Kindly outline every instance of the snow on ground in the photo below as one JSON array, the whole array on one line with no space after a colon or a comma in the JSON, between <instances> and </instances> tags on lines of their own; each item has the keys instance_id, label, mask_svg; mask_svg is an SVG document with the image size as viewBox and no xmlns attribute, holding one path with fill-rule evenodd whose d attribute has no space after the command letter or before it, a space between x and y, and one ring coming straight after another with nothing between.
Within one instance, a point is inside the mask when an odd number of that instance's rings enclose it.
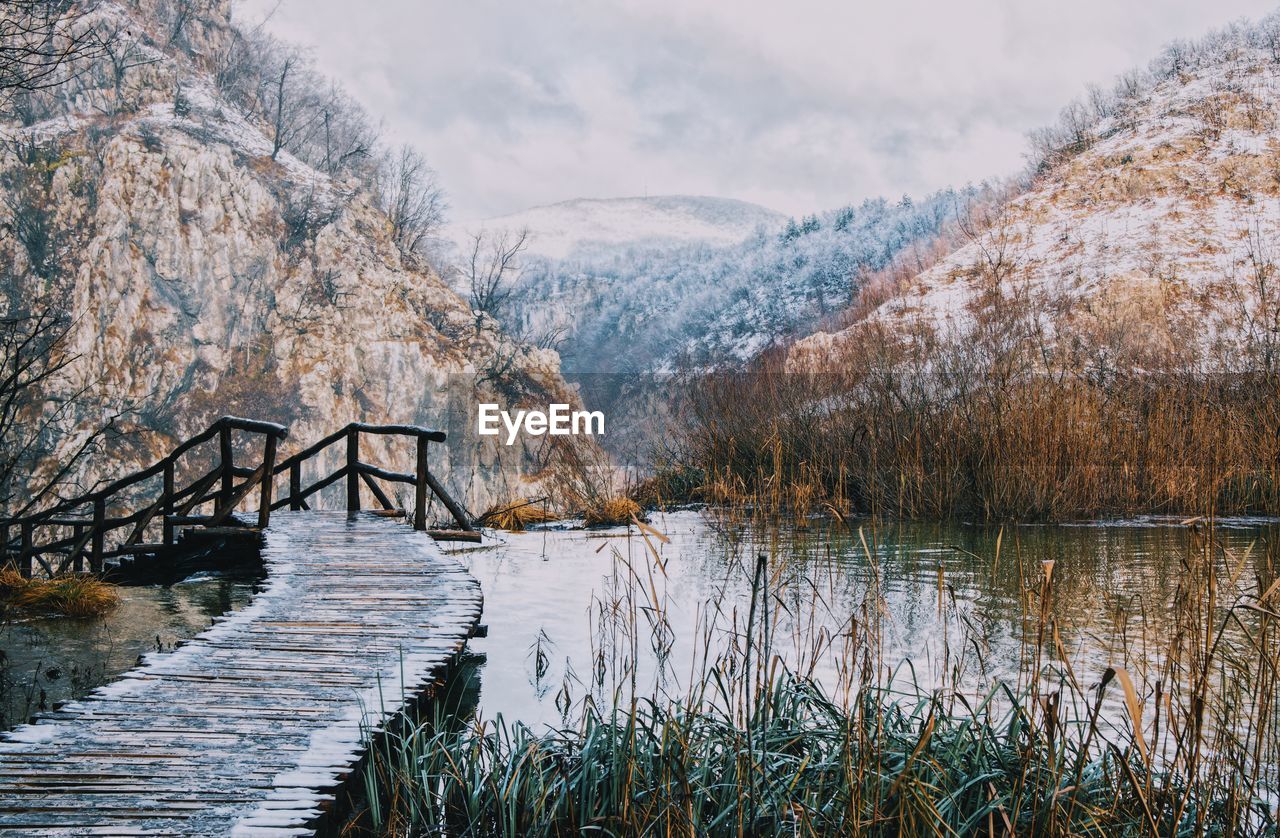
<instances>
[{"instance_id":1,"label":"snow on ground","mask_svg":"<svg viewBox=\"0 0 1280 838\"><path fill-rule=\"evenodd\" d=\"M1087 319L1104 319L1103 309L1146 302L1149 328L1170 343L1179 339L1178 321L1196 320L1195 337L1205 343L1237 339L1243 311L1250 305L1246 283L1257 253L1280 257L1280 66L1260 51L1245 51L1239 58L1158 83L1130 114L1097 127L1098 140L1088 149L1057 164L995 218L987 230L918 276L905 290L881 306L871 317L914 327L926 326L937 333L963 334L974 322L975 307L991 283L993 259L1003 266L1002 293L1024 295L1064 311L1049 326L1064 331ZM827 352L850 331L829 336L820 334L802 341L797 350Z\"/></svg>"}]
</instances>

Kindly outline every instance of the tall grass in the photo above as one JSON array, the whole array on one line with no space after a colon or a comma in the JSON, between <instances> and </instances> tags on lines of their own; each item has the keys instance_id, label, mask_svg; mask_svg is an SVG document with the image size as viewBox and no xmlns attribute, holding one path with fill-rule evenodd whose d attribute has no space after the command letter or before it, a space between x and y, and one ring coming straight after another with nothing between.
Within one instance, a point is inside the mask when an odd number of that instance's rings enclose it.
<instances>
[{"instance_id":1,"label":"tall grass","mask_svg":"<svg viewBox=\"0 0 1280 838\"><path fill-rule=\"evenodd\" d=\"M663 643L662 559L654 548L648 562L623 561L622 587L602 594L595 608L600 657L612 670L596 677L607 689L566 706L563 725L534 730L516 721L438 715L382 739L365 769L372 821L385 834L468 835L666 834L675 835L1258 835L1275 833L1280 763L1275 703L1280 652L1276 544L1262 543L1255 554L1227 550L1210 527L1193 533L1181 561L1172 630L1157 649L1144 647L1081 672L1073 668L1054 618L1054 564L1048 561L1026 579L1021 658L1014 681L977 686L966 668L985 670L983 644L962 618L926 677L916 678L915 663L882 660L885 604L875 574L866 582L863 602L838 638L798 625L794 636L810 643L799 655L787 649L781 619L797 609L797 596L825 597L807 577L785 573L775 552L761 552L738 570L753 582L746 603L710 597L693 642L702 651L683 690L644 692L635 673L640 642ZM858 532L870 568L875 566L873 538ZM940 570L938 609L953 609Z\"/></svg>"},{"instance_id":2,"label":"tall grass","mask_svg":"<svg viewBox=\"0 0 1280 838\"><path fill-rule=\"evenodd\" d=\"M1046 366L1031 343L989 352L973 344L906 340L870 325L831 356L809 365L794 358L764 360L752 372L712 374L692 381L687 420L659 464L658 488L648 487L648 495L665 494L665 499L757 504L769 509L826 502L844 511L915 518L983 520L1061 520L1142 513L1199 514L1280 513L1280 375L1262 370L1208 373L1173 367L1095 374L1084 367Z\"/></svg>"}]
</instances>

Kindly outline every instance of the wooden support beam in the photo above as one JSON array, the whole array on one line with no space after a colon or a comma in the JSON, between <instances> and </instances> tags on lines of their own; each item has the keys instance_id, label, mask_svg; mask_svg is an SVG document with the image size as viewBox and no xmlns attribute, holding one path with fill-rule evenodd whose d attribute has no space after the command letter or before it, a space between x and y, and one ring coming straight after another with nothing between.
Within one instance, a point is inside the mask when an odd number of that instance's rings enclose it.
<instances>
[{"instance_id":1,"label":"wooden support beam","mask_svg":"<svg viewBox=\"0 0 1280 838\"><path fill-rule=\"evenodd\" d=\"M377 484L372 475L362 470L361 475L365 483L369 488L384 510L392 510L396 507L383 489Z\"/></svg>"},{"instance_id":2,"label":"wooden support beam","mask_svg":"<svg viewBox=\"0 0 1280 838\"><path fill-rule=\"evenodd\" d=\"M175 530L171 518L174 513L175 475L175 464L171 460L166 462L163 477L163 513L164 517L163 524L163 543L167 546L173 546L175 539Z\"/></svg>"},{"instance_id":3,"label":"wooden support beam","mask_svg":"<svg viewBox=\"0 0 1280 838\"><path fill-rule=\"evenodd\" d=\"M277 449L277 437L269 434L265 438L263 463L262 467L261 490L259 506L258 527L263 530L268 526L270 515L274 482L274 471Z\"/></svg>"},{"instance_id":4,"label":"wooden support beam","mask_svg":"<svg viewBox=\"0 0 1280 838\"><path fill-rule=\"evenodd\" d=\"M92 544L90 560L90 570L94 573L101 573L103 560L105 532L105 499L100 497L95 500L94 505L92 532Z\"/></svg>"},{"instance_id":5,"label":"wooden support beam","mask_svg":"<svg viewBox=\"0 0 1280 838\"><path fill-rule=\"evenodd\" d=\"M293 511L299 511L304 507L305 503L301 497L301 461L295 461L289 465L289 508Z\"/></svg>"},{"instance_id":6,"label":"wooden support beam","mask_svg":"<svg viewBox=\"0 0 1280 838\"><path fill-rule=\"evenodd\" d=\"M233 493L234 470L231 428L224 423L219 430L220 459L221 475L221 486L219 506L224 506Z\"/></svg>"},{"instance_id":7,"label":"wooden support beam","mask_svg":"<svg viewBox=\"0 0 1280 838\"><path fill-rule=\"evenodd\" d=\"M413 525L415 530L421 531L426 529L426 509L428 465L428 449L429 441L424 435L417 438L415 484L415 501Z\"/></svg>"},{"instance_id":8,"label":"wooden support beam","mask_svg":"<svg viewBox=\"0 0 1280 838\"><path fill-rule=\"evenodd\" d=\"M449 511L460 528L465 531L472 531L474 528L466 513L462 508L448 493L444 486L438 482L428 469L424 474L424 479L426 483Z\"/></svg>"},{"instance_id":9,"label":"wooden support beam","mask_svg":"<svg viewBox=\"0 0 1280 838\"><path fill-rule=\"evenodd\" d=\"M480 543L482 540L482 535L479 531L469 530L455 530L433 529L427 531L431 538L437 541L460 541L474 543Z\"/></svg>"},{"instance_id":10,"label":"wooden support beam","mask_svg":"<svg viewBox=\"0 0 1280 838\"><path fill-rule=\"evenodd\" d=\"M85 545L84 539L85 535L83 525L78 524L73 527L73 533L76 543L73 547L71 556L73 571L77 573L82 573L84 568L83 555L83 549Z\"/></svg>"},{"instance_id":11,"label":"wooden support beam","mask_svg":"<svg viewBox=\"0 0 1280 838\"><path fill-rule=\"evenodd\" d=\"M352 426L347 433L346 461L347 475L347 512L359 511L360 505L359 487L360 482L359 443L359 430Z\"/></svg>"},{"instance_id":12,"label":"wooden support beam","mask_svg":"<svg viewBox=\"0 0 1280 838\"><path fill-rule=\"evenodd\" d=\"M186 516L194 509L209 499L206 494L222 473L220 466L213 469L196 483L189 499L175 510L175 516Z\"/></svg>"},{"instance_id":13,"label":"wooden support beam","mask_svg":"<svg viewBox=\"0 0 1280 838\"><path fill-rule=\"evenodd\" d=\"M215 527L227 520L238 505L258 485L264 471L265 464L257 469L251 477L235 489L224 505L220 506L210 518L208 526Z\"/></svg>"},{"instance_id":14,"label":"wooden support beam","mask_svg":"<svg viewBox=\"0 0 1280 838\"><path fill-rule=\"evenodd\" d=\"M31 578L33 570L32 560L33 554L33 522L24 520L21 525L21 542L19 564L19 570L24 577Z\"/></svg>"}]
</instances>

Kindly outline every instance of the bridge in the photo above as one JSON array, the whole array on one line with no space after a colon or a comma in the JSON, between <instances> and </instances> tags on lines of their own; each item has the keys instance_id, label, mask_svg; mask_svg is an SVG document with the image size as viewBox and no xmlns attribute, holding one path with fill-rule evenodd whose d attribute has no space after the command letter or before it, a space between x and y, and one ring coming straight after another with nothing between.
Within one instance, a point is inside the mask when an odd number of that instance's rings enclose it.
<instances>
[{"instance_id":1,"label":"bridge","mask_svg":"<svg viewBox=\"0 0 1280 838\"><path fill-rule=\"evenodd\" d=\"M254 540L260 547L267 582L246 608L228 615L172 653L151 655L122 679L0 737L0 832L28 834L308 835L335 827L335 799L362 757L365 737L414 701L435 691L478 624L483 603L478 583L429 538L479 538L465 512L428 470L428 444L445 440L443 433L414 426L353 424L277 463L276 450L288 431L279 425L226 417L180 445L155 466L31 516L4 522L4 558L27 574L109 570L141 560L159 561L212 537ZM371 433L413 444L414 472L398 472L360 460L360 437ZM345 480L345 510L311 511L309 505L327 487ZM429 506L438 499L456 529L428 529ZM378 481L409 486L414 505L406 512ZM316 466L323 451L344 443L340 466L328 472ZM236 448L262 452L247 464L235 463ZM376 501L377 509L362 511L362 488ZM287 480L288 489L277 498L276 483ZM213 445L217 450L201 460L199 450Z\"/></svg>"}]
</instances>

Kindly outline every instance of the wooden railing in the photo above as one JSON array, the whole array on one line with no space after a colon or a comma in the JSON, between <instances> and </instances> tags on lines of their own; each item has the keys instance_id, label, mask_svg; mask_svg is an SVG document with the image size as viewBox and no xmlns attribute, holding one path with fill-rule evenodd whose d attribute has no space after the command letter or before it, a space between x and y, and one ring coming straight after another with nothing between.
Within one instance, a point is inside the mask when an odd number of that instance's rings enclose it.
<instances>
[{"instance_id":1,"label":"wooden railing","mask_svg":"<svg viewBox=\"0 0 1280 838\"><path fill-rule=\"evenodd\" d=\"M360 510L360 483L365 484L384 510L395 510L393 502L377 480L410 484L415 489L414 528L425 531L428 491L439 498L465 535L475 532L464 509L455 502L428 469L428 443L445 441L445 433L411 425L369 425L355 422L277 464L278 445L289 433L283 425L228 416L181 444L156 464L79 497L63 501L43 511L18 518L0 520L0 565L15 565L25 576L32 576L37 566L50 576L70 571L102 572L105 559L138 554L156 554L177 546L176 532L179 527L201 527L208 531L246 529L232 514L253 494L257 493L257 530L268 527L271 511L286 506L294 510L310 508L306 500L326 487L346 478L346 509ZM413 473L391 471L359 460L361 434L399 435L416 439L416 465ZM347 446L344 466L302 488L302 465L344 439ZM176 483L182 461L216 440L217 462L180 488ZM235 433L261 436L261 457L253 467L235 465ZM276 500L275 485L279 475L288 472L288 493ZM141 540L158 522L161 540L150 544ZM124 539L108 545L109 535L122 529L128 532ZM158 493L151 484L158 475L162 479ZM196 514L202 507L213 504L209 514Z\"/></svg>"},{"instance_id":2,"label":"wooden railing","mask_svg":"<svg viewBox=\"0 0 1280 838\"><path fill-rule=\"evenodd\" d=\"M430 442L444 442L445 432L411 425L373 425L362 423L352 423L274 466L276 475L288 471L289 492L271 504L272 510L286 506L293 510L308 509L307 498L341 480L346 480L346 507L349 512L361 509L360 488L362 483L366 485L384 511L396 511L395 505L377 480L412 485L415 491L413 521L414 528L425 531L428 491L438 497L463 532L474 532L473 527L464 509L454 501L430 471L428 465L428 446ZM360 438L362 434L406 436L416 440L416 465L413 473L391 471L360 461ZM331 447L345 441L345 464L327 475L319 478L306 487L302 487L302 465Z\"/></svg>"}]
</instances>

